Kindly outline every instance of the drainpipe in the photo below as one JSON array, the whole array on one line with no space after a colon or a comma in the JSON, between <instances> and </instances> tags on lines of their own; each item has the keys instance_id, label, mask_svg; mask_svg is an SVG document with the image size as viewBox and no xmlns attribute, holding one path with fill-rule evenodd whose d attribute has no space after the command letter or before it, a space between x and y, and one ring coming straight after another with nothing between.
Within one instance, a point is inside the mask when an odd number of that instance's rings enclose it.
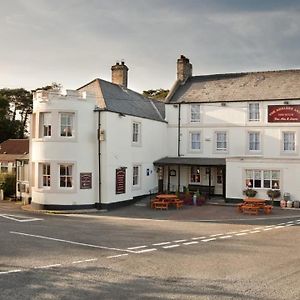
<instances>
[{"instance_id":1,"label":"drainpipe","mask_svg":"<svg viewBox=\"0 0 300 300\"><path fill-rule=\"evenodd\" d=\"M177 156L179 157L181 156L180 151L180 146L181 138L180 134L181 132L181 103L179 103L178 110L178 151ZM180 165L178 165L178 193L180 190Z\"/></svg>"},{"instance_id":2,"label":"drainpipe","mask_svg":"<svg viewBox=\"0 0 300 300\"><path fill-rule=\"evenodd\" d=\"M101 110L99 107L95 107L94 112L98 112L98 126L97 131L98 149L98 172L99 176L98 181L98 203L95 203L96 208L99 210L101 209L101 143L100 139L101 121Z\"/></svg>"}]
</instances>

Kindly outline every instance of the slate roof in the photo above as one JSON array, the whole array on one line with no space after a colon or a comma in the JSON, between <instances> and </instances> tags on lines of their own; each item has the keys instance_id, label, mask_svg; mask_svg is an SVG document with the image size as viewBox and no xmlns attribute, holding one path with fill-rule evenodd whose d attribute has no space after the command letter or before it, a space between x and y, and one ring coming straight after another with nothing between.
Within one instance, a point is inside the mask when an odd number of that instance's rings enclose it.
<instances>
[{"instance_id":1,"label":"slate roof","mask_svg":"<svg viewBox=\"0 0 300 300\"><path fill-rule=\"evenodd\" d=\"M29 153L29 140L27 139L8 139L0 144L0 154L19 155L25 155Z\"/></svg>"},{"instance_id":2,"label":"slate roof","mask_svg":"<svg viewBox=\"0 0 300 300\"><path fill-rule=\"evenodd\" d=\"M191 77L183 84L176 82L166 99L166 103L192 102L214 102L237 101L248 101L275 100L300 99L300 70L283 70L281 71L273 71L257 72L239 73L217 74L213 75L195 76Z\"/></svg>"},{"instance_id":3,"label":"slate roof","mask_svg":"<svg viewBox=\"0 0 300 300\"><path fill-rule=\"evenodd\" d=\"M158 160L153 163L155 165L189 165L208 166L223 166L227 163L226 162L224 158L209 158L189 157L165 157Z\"/></svg>"},{"instance_id":4,"label":"slate roof","mask_svg":"<svg viewBox=\"0 0 300 300\"><path fill-rule=\"evenodd\" d=\"M164 121L165 115L165 109L164 104L159 101L152 99L147 98L140 94L131 90L120 85L114 84L101 79L96 79L82 87L78 88L79 91L86 91L91 92L96 96L98 104L100 108L105 110L149 119L154 120L160 121Z\"/></svg>"}]
</instances>

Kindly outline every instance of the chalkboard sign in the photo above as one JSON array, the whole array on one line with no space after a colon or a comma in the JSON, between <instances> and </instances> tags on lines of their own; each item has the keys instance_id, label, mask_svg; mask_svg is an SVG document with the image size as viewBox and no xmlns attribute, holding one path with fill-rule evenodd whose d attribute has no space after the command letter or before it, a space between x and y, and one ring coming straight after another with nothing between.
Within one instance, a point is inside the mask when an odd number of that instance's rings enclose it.
<instances>
[{"instance_id":1,"label":"chalkboard sign","mask_svg":"<svg viewBox=\"0 0 300 300\"><path fill-rule=\"evenodd\" d=\"M120 169L116 169L116 194L121 194L125 193L126 189L126 169L124 168L118 168Z\"/></svg>"},{"instance_id":2,"label":"chalkboard sign","mask_svg":"<svg viewBox=\"0 0 300 300\"><path fill-rule=\"evenodd\" d=\"M80 173L80 189L91 189L92 187L92 173Z\"/></svg>"}]
</instances>

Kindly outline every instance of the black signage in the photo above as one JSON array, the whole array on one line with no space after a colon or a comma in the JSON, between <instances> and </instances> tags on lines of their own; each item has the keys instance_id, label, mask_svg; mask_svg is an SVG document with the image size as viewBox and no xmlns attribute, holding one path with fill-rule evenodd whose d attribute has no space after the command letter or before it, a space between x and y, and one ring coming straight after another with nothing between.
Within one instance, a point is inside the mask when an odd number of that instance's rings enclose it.
<instances>
[{"instance_id":1,"label":"black signage","mask_svg":"<svg viewBox=\"0 0 300 300\"><path fill-rule=\"evenodd\" d=\"M125 193L126 189L126 169L124 168L118 168L120 169L116 169L116 194L121 194Z\"/></svg>"},{"instance_id":2,"label":"black signage","mask_svg":"<svg viewBox=\"0 0 300 300\"><path fill-rule=\"evenodd\" d=\"M92 187L92 173L80 173L80 189L91 189Z\"/></svg>"}]
</instances>

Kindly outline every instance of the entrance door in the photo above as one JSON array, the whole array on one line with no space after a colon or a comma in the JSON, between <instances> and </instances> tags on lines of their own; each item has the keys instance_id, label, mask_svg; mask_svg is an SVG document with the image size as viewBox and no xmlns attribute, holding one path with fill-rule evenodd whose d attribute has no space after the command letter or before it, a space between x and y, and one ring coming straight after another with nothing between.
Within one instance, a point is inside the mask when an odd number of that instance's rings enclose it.
<instances>
[{"instance_id":1,"label":"entrance door","mask_svg":"<svg viewBox=\"0 0 300 300\"><path fill-rule=\"evenodd\" d=\"M223 173L224 171L222 167L217 167L216 170L215 177L216 175L215 182L215 194L218 195L223 195L223 188L224 184L223 179L224 181L224 175Z\"/></svg>"}]
</instances>

